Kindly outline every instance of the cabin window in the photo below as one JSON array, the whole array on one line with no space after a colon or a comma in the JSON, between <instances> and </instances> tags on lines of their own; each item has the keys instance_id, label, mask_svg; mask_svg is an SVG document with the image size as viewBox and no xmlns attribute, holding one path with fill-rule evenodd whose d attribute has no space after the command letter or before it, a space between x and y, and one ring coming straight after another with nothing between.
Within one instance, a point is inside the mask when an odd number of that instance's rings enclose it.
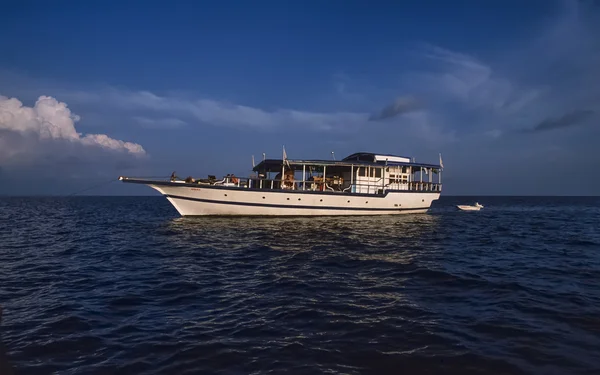
<instances>
[{"instance_id":1,"label":"cabin window","mask_svg":"<svg viewBox=\"0 0 600 375\"><path fill-rule=\"evenodd\" d=\"M358 171L358 176L365 177L367 176L367 168L359 168Z\"/></svg>"},{"instance_id":2,"label":"cabin window","mask_svg":"<svg viewBox=\"0 0 600 375\"><path fill-rule=\"evenodd\" d=\"M372 169L371 177L380 178L381 178L382 174L382 172L381 168L376 168Z\"/></svg>"}]
</instances>

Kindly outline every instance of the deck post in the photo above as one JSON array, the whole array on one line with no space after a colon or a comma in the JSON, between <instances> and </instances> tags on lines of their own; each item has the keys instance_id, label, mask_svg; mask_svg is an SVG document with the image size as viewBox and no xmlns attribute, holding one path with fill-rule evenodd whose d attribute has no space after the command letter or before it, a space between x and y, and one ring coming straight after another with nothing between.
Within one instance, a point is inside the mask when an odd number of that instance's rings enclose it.
<instances>
[{"instance_id":1,"label":"deck post","mask_svg":"<svg viewBox=\"0 0 600 375\"><path fill-rule=\"evenodd\" d=\"M303 170L302 185L302 187L303 185L302 190L305 190L306 172L306 166L307 165L303 164Z\"/></svg>"},{"instance_id":2,"label":"deck post","mask_svg":"<svg viewBox=\"0 0 600 375\"><path fill-rule=\"evenodd\" d=\"M423 189L423 169L421 166L420 171L420 181L419 188L420 186L419 190L422 191Z\"/></svg>"},{"instance_id":3,"label":"deck post","mask_svg":"<svg viewBox=\"0 0 600 375\"><path fill-rule=\"evenodd\" d=\"M351 169L350 184L350 191L352 194L352 188L354 177L353 179L354 175L354 167L355 166L351 165Z\"/></svg>"},{"instance_id":4,"label":"deck post","mask_svg":"<svg viewBox=\"0 0 600 375\"><path fill-rule=\"evenodd\" d=\"M427 170L429 171L428 175L428 179L427 190L430 191L432 190L432 173L432 168L429 168L425 170Z\"/></svg>"}]
</instances>

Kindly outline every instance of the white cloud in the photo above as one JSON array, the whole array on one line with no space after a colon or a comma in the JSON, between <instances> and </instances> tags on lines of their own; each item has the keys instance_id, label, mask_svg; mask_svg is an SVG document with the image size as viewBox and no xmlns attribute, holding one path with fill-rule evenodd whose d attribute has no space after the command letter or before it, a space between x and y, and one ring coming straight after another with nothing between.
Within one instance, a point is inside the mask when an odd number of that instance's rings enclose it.
<instances>
[{"instance_id":1,"label":"white cloud","mask_svg":"<svg viewBox=\"0 0 600 375\"><path fill-rule=\"evenodd\" d=\"M218 100L198 97L189 93L169 93L159 94L148 91L137 91L104 86L85 90L78 88L65 89L63 84L60 89L53 89L58 83L46 84L50 92L57 92L76 108L88 109L98 126L104 123L100 118L109 116L113 123L124 122L124 119L131 119L137 124L145 128L164 129L183 127L187 124L191 126L204 126L225 127L264 132L282 131L287 132L321 132L351 136L362 130L369 130L372 125L369 120L373 112L386 103L371 99L373 95L364 95L364 101L373 101L372 105L350 106L347 111L318 111L284 108L271 110ZM404 137L409 138L415 129L418 137L422 133L413 126L408 126L408 119L398 118L394 124L398 126L407 125ZM387 101L392 99L386 95L375 95ZM33 85L30 78L22 77L21 80ZM18 83L18 76L12 75L12 81ZM428 132L437 127L431 127ZM111 108L107 113L106 108Z\"/></svg>"},{"instance_id":2,"label":"white cloud","mask_svg":"<svg viewBox=\"0 0 600 375\"><path fill-rule=\"evenodd\" d=\"M103 148L118 151L125 151L131 154L136 155L146 155L145 151L141 145L134 143L113 139L103 134L88 134L78 140L83 144L89 146L99 146Z\"/></svg>"},{"instance_id":3,"label":"white cloud","mask_svg":"<svg viewBox=\"0 0 600 375\"><path fill-rule=\"evenodd\" d=\"M459 102L464 107L459 109L492 111L492 115L508 115L525 107L540 95L543 89L535 87L526 87L509 78L499 75L491 66L473 56L448 50L437 46L426 46L422 54L423 57L436 63L434 72L421 73L416 76L420 78L419 84L428 91L428 95L434 96L439 99Z\"/></svg>"},{"instance_id":4,"label":"white cloud","mask_svg":"<svg viewBox=\"0 0 600 375\"><path fill-rule=\"evenodd\" d=\"M178 96L160 96L147 91L133 91L110 89L103 95L77 95L87 102L94 101L99 104L107 100L112 105L126 111L146 111L146 116L135 116L137 122L146 125L156 125L160 123L164 126L182 125L187 122L194 122L210 126L223 126L265 131L279 129L291 129L295 128L303 130L326 131L355 129L365 124L368 117L368 113L338 112L325 113L287 109L281 109L270 111L249 106L208 99L194 99ZM160 117L168 116L166 120L159 120L149 117L153 113L158 113Z\"/></svg>"},{"instance_id":5,"label":"white cloud","mask_svg":"<svg viewBox=\"0 0 600 375\"><path fill-rule=\"evenodd\" d=\"M147 154L141 145L114 139L104 134L81 134L76 131L75 122L79 121L80 117L72 113L64 102L60 102L49 96L40 96L33 107L24 106L22 102L15 98L0 96L0 163L6 163L10 161L22 163L31 159L33 155L37 157L43 157L50 153L57 154L69 149L69 146L79 146L78 153L83 152L84 149L95 149L119 152L138 157Z\"/></svg>"},{"instance_id":6,"label":"white cloud","mask_svg":"<svg viewBox=\"0 0 600 375\"><path fill-rule=\"evenodd\" d=\"M466 53L453 51L436 46L426 45L416 53L427 68L406 75L403 80L409 90L419 93L427 104L427 112L436 113L442 129L454 129L462 135L477 135L499 139L514 132L529 129L540 123L552 118L558 118L575 111L600 111L600 90L597 85L589 84L600 79L600 22L600 14L597 9L588 8L571 1L569 10L529 38L522 37L515 48L496 53L493 59L485 59Z\"/></svg>"}]
</instances>

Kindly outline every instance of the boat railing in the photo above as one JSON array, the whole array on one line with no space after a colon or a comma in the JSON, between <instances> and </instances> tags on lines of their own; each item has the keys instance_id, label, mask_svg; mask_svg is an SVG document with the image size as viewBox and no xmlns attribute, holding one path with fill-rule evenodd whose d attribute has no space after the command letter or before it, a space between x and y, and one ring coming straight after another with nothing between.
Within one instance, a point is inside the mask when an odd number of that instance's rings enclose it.
<instances>
[{"instance_id":1,"label":"boat railing","mask_svg":"<svg viewBox=\"0 0 600 375\"><path fill-rule=\"evenodd\" d=\"M340 193L359 192L359 190L366 190L365 192L370 194L383 193L383 190L381 184L377 185L371 184L353 184L347 183L341 184L337 184L326 181L302 180L261 179L260 179L240 179L244 183L239 183L241 187L248 187L257 189L276 190L312 191L320 191L336 193Z\"/></svg>"},{"instance_id":2,"label":"boat railing","mask_svg":"<svg viewBox=\"0 0 600 375\"><path fill-rule=\"evenodd\" d=\"M317 191L322 191L336 193L343 193L384 194L385 190L405 191L441 192L442 184L438 183L414 181L401 184L406 186L406 188L397 189L390 186L398 184L388 184L384 185L380 182L363 183L347 182L340 184L333 184L327 181L320 180L316 181L312 180L297 180L273 179L253 177L243 177L227 176L219 180L215 180L208 182L204 180L194 180L193 183L232 187L273 190Z\"/></svg>"},{"instance_id":3,"label":"boat railing","mask_svg":"<svg viewBox=\"0 0 600 375\"><path fill-rule=\"evenodd\" d=\"M442 188L442 184L440 183L429 182L419 181L410 181L412 182L408 182L408 190L411 191L416 191L437 192L441 192Z\"/></svg>"}]
</instances>

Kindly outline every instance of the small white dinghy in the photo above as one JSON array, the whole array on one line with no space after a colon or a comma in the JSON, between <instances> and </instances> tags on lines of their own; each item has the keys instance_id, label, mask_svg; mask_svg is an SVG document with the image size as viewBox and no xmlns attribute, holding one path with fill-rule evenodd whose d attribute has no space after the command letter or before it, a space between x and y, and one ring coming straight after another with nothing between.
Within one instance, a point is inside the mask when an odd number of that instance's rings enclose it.
<instances>
[{"instance_id":1,"label":"small white dinghy","mask_svg":"<svg viewBox=\"0 0 600 375\"><path fill-rule=\"evenodd\" d=\"M460 205L456 206L461 210L468 211L478 211L482 208L484 207L484 206L478 203L475 203L475 205Z\"/></svg>"}]
</instances>

